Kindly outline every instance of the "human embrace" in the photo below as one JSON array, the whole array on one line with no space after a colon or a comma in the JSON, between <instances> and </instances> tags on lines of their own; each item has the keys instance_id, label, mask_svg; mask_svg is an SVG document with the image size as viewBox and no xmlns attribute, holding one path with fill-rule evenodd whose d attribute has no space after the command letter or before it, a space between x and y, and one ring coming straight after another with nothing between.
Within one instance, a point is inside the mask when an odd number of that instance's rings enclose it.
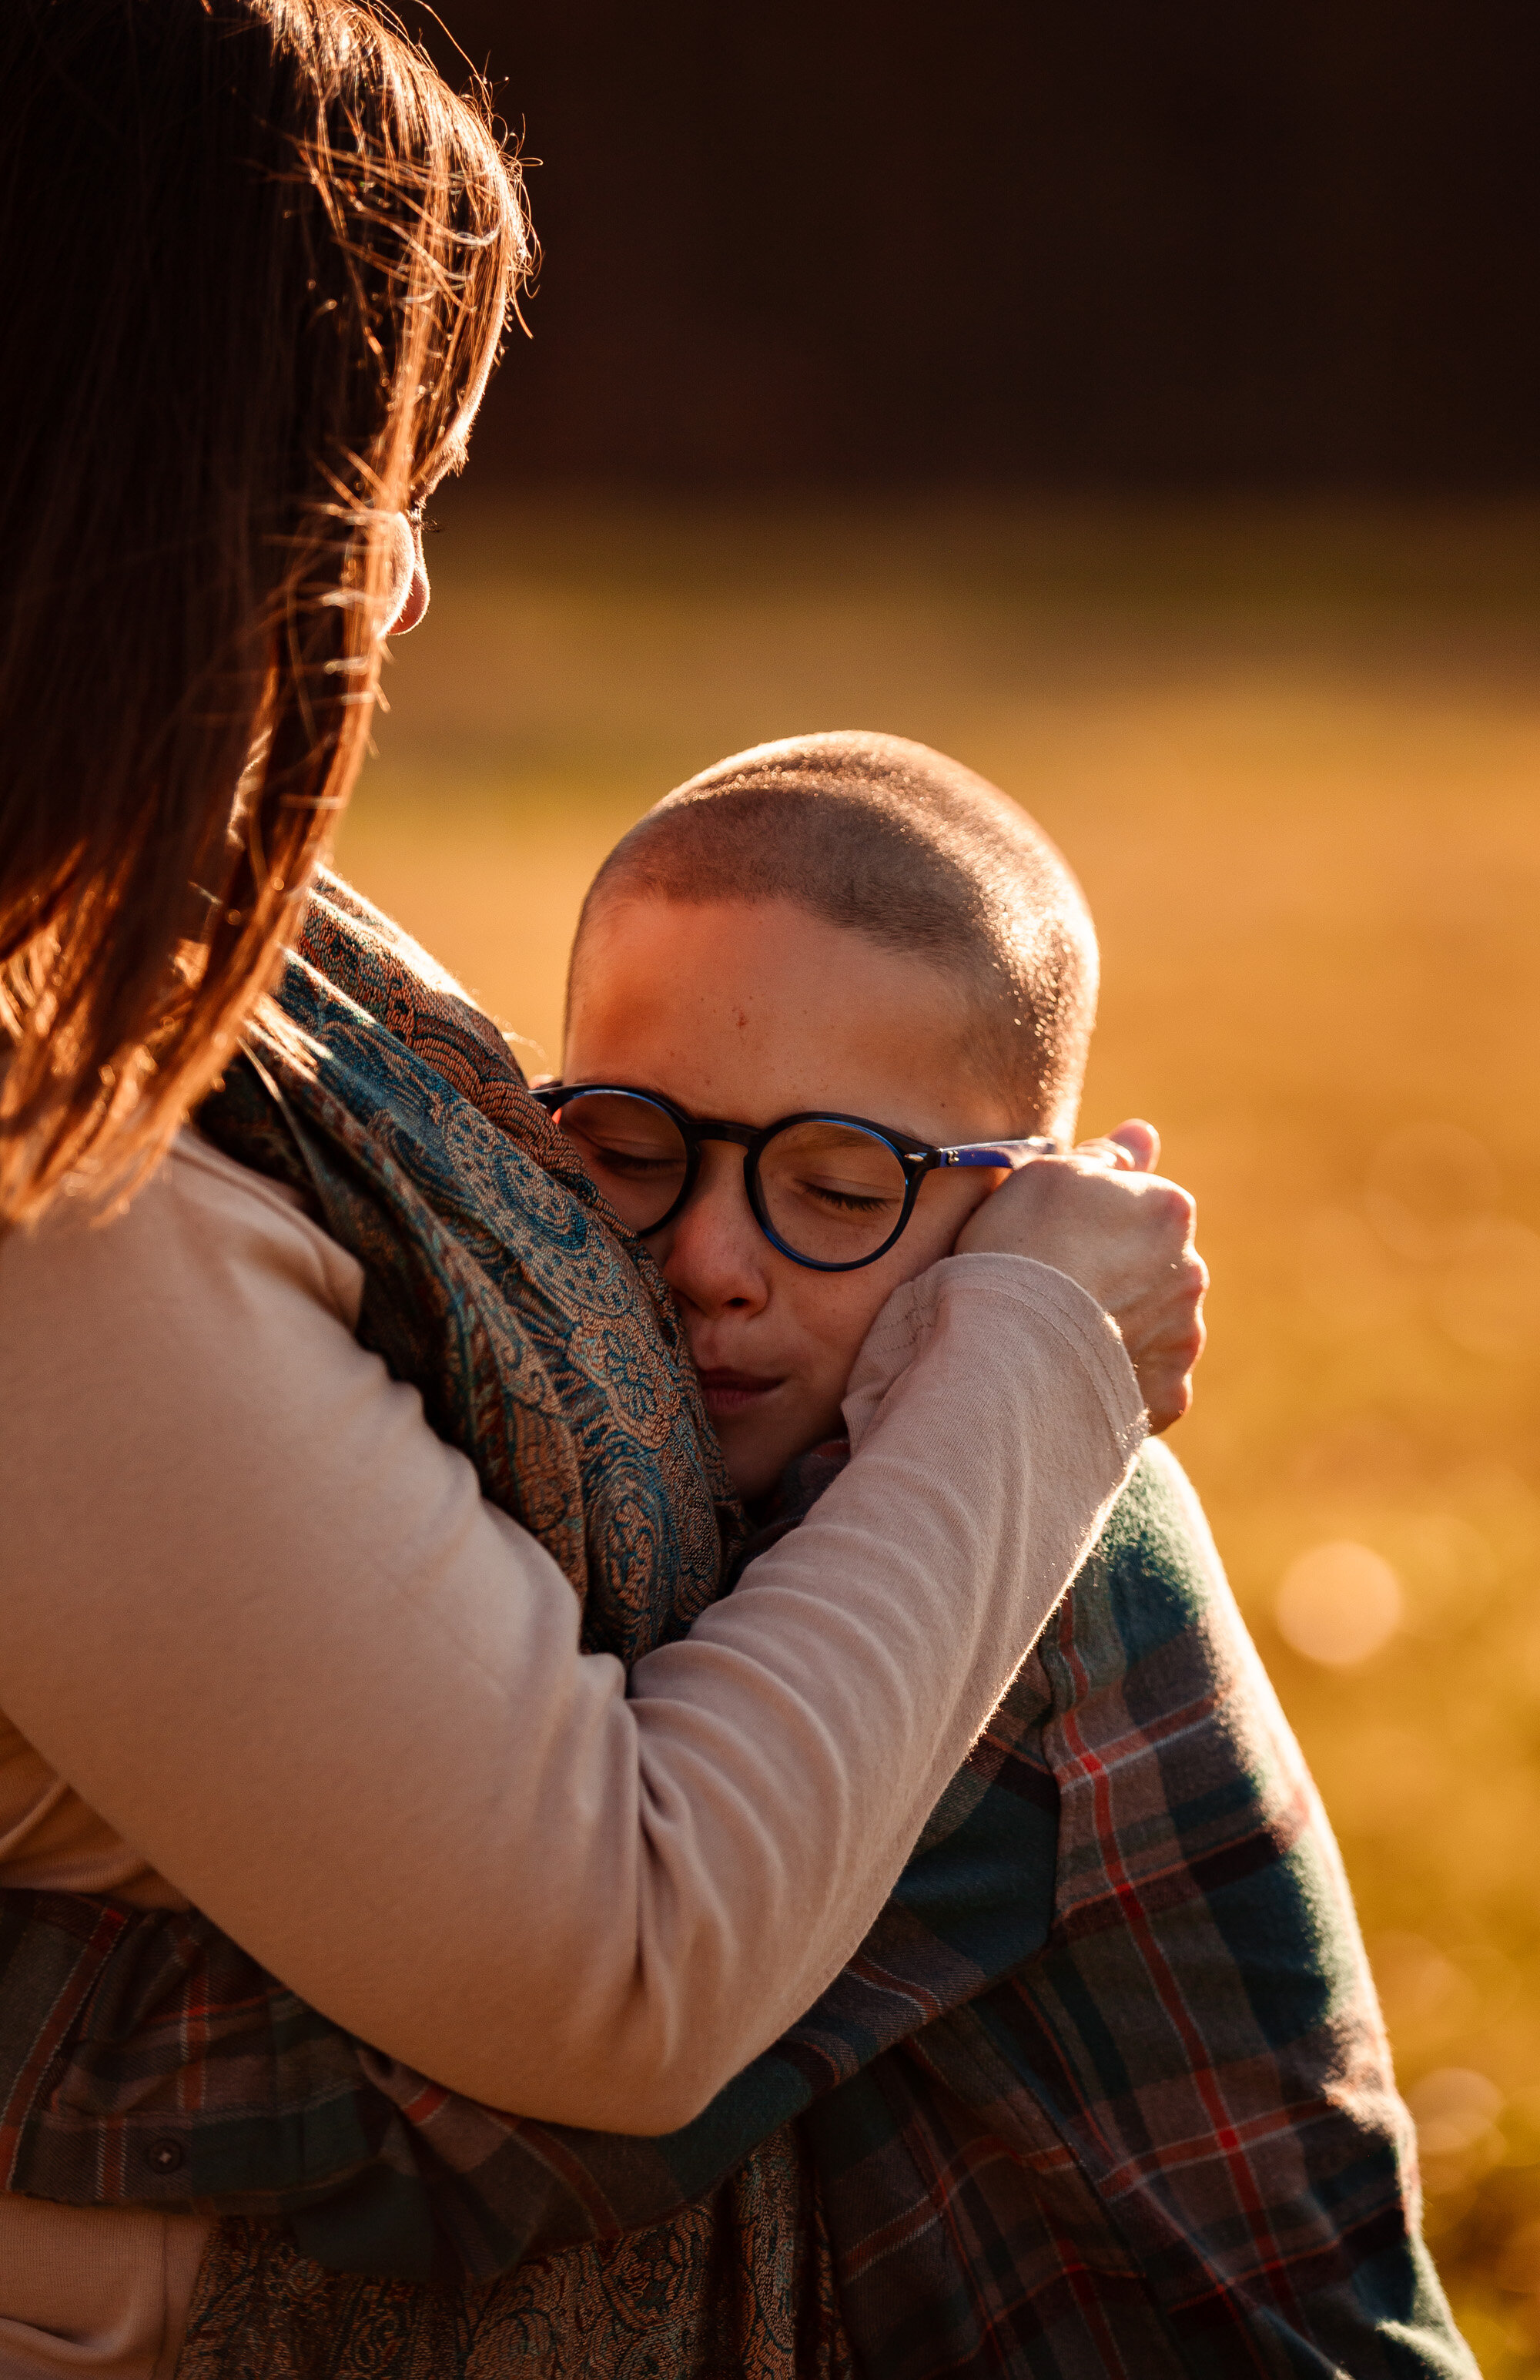
<instances>
[{"instance_id":1,"label":"human embrace","mask_svg":"<svg viewBox=\"0 0 1540 2380\"><path fill-rule=\"evenodd\" d=\"M616 2375L1423 2374L1472 2373L1421 2240L1411 2143L1335 1845L1179 1469L1151 1436L1181 1416L1203 1335L1191 1200L1158 1175L1148 1125L1074 1146L1097 973L1092 925L1068 867L1019 806L952 759L879 733L803 735L725 759L656 805L600 869L576 938L560 1075L530 1089L494 1027L430 958L321 867L366 743L383 638L422 616L421 502L463 453L529 251L516 177L484 117L362 0L13 0L0 39L19 348L6 522L0 945L0 2374L265 2380Z\"/></svg>"}]
</instances>

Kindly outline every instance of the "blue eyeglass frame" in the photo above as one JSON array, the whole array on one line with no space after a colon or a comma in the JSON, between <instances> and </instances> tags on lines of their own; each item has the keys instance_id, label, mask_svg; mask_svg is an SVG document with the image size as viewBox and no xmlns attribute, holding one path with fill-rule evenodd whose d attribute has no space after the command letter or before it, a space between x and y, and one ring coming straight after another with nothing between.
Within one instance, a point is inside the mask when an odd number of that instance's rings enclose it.
<instances>
[{"instance_id":1,"label":"blue eyeglass frame","mask_svg":"<svg viewBox=\"0 0 1540 2380\"><path fill-rule=\"evenodd\" d=\"M802 1268L829 1272L858 1270L880 1259L899 1240L912 1217L920 1186L927 1174L948 1167L1012 1168L1019 1158L1061 1154L1061 1144L1049 1137L1034 1136L939 1147L861 1117L828 1111L797 1111L759 1128L728 1120L693 1117L660 1093L628 1085L594 1082L540 1086L531 1095L552 1118L567 1103L585 1096L608 1095L627 1098L657 1109L669 1118L685 1145L685 1171L680 1192L663 1215L637 1237L646 1237L666 1227L686 1204L698 1177L702 1144L711 1140L743 1148L746 1196L758 1227L777 1251ZM838 1262L812 1258L789 1246L771 1224L759 1194L758 1165L764 1148L782 1131L807 1122L836 1124L858 1130L885 1144L898 1160L904 1176L905 1194L898 1222L879 1246L862 1257Z\"/></svg>"}]
</instances>

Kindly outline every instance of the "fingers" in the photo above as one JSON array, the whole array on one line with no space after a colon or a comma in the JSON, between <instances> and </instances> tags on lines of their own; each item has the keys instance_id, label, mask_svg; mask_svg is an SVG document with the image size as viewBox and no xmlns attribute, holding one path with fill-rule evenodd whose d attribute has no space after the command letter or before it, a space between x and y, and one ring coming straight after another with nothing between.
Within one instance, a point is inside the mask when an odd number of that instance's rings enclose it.
<instances>
[{"instance_id":1,"label":"fingers","mask_svg":"<svg viewBox=\"0 0 1540 2380\"><path fill-rule=\"evenodd\" d=\"M1150 1436L1160 1435L1182 1419L1190 1409L1193 1398L1191 1369L1183 1373L1173 1364L1147 1376L1140 1375L1140 1386L1145 1397Z\"/></svg>"},{"instance_id":2,"label":"fingers","mask_svg":"<svg viewBox=\"0 0 1540 2380\"><path fill-rule=\"evenodd\" d=\"M1170 1286L1173 1271L1191 1252L1194 1208L1187 1193L1160 1177L1134 1172L1120 1144L1122 1162L1115 1166L1094 1156L1049 1160L1020 1169L973 1213L955 1242L959 1253L994 1250L1037 1257L1075 1279L1119 1321L1141 1301Z\"/></svg>"},{"instance_id":3,"label":"fingers","mask_svg":"<svg viewBox=\"0 0 1540 2380\"><path fill-rule=\"evenodd\" d=\"M1195 1352L1176 1349L1151 1358L1137 1369L1140 1390L1144 1396L1151 1436L1161 1434L1186 1415L1193 1402L1193 1371L1202 1349L1200 1344Z\"/></svg>"},{"instance_id":4,"label":"fingers","mask_svg":"<svg viewBox=\"0 0 1540 2380\"><path fill-rule=\"evenodd\" d=\"M1133 1171L1130 1151L1110 1135L1097 1137L1077 1144L1070 1153L1074 1159L1099 1165L1112 1171Z\"/></svg>"},{"instance_id":5,"label":"fingers","mask_svg":"<svg viewBox=\"0 0 1540 2380\"><path fill-rule=\"evenodd\" d=\"M1076 1280L1115 1320L1134 1369L1154 1432L1163 1431L1186 1414L1192 1400L1192 1373L1204 1349L1206 1333L1202 1309L1209 1275L1194 1248L1195 1204L1182 1188L1152 1172L1160 1143L1152 1125L1132 1119L1111 1135L1080 1145L1068 1158L1048 1159L1021 1168L974 1212L955 1242L959 1252L993 1251L1035 1257Z\"/></svg>"},{"instance_id":6,"label":"fingers","mask_svg":"<svg viewBox=\"0 0 1540 2380\"><path fill-rule=\"evenodd\" d=\"M1140 1119L1131 1119L1119 1125L1108 1137L1112 1144L1127 1150L1133 1171L1152 1173L1158 1171L1161 1148L1160 1135L1153 1125Z\"/></svg>"},{"instance_id":7,"label":"fingers","mask_svg":"<svg viewBox=\"0 0 1540 2380\"><path fill-rule=\"evenodd\" d=\"M1207 1340L1202 1305L1208 1284L1207 1268L1191 1245L1160 1284L1134 1300L1116 1317L1145 1399L1152 1433L1159 1434L1183 1416L1193 1402L1192 1375Z\"/></svg>"},{"instance_id":8,"label":"fingers","mask_svg":"<svg viewBox=\"0 0 1540 2380\"><path fill-rule=\"evenodd\" d=\"M1157 1170L1160 1150L1160 1135L1154 1126L1135 1118L1121 1124L1112 1132L1075 1145L1073 1156L1102 1163L1114 1170L1151 1173Z\"/></svg>"}]
</instances>

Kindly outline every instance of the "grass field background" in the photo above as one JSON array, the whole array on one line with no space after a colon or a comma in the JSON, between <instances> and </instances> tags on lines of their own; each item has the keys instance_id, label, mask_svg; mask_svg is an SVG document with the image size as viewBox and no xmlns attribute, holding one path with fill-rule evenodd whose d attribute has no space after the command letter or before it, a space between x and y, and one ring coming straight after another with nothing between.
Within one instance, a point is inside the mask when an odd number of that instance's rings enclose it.
<instances>
[{"instance_id":1,"label":"grass field background","mask_svg":"<svg viewBox=\"0 0 1540 2380\"><path fill-rule=\"evenodd\" d=\"M1196 1192L1214 1285L1197 1411L1174 1435L1340 1832L1421 2137L1434 2252L1488 2380L1540 2374L1540 512L976 506L700 509L575 502L489 511L471 483L443 504L432 614L389 669L390 713L340 841L340 864L556 1064L564 953L583 887L613 837L659 795L710 759L769 736L828 726L882 726L942 746L993 778L1042 819L1081 874L1103 936L1104 995L1085 1125L1146 1113L1164 1130L1168 1168Z\"/></svg>"}]
</instances>

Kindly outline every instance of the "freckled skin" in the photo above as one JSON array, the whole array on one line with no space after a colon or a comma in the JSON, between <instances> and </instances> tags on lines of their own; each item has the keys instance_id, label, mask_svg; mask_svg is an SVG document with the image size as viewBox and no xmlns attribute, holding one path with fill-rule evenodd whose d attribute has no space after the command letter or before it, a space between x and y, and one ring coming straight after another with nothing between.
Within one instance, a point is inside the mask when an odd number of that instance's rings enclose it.
<instances>
[{"instance_id":1,"label":"freckled skin","mask_svg":"<svg viewBox=\"0 0 1540 2380\"><path fill-rule=\"evenodd\" d=\"M686 1111L758 1125L803 1110L852 1113L942 1145L1037 1130L961 1073L968 1018L957 985L936 966L889 951L787 903L690 905L620 896L593 920L577 952L563 1072L564 1082L606 1081L661 1092ZM794 1265L764 1238L746 1202L741 1150L719 1143L704 1149L700 1176L685 1210L650 1242L677 1299L737 1490L750 1499L770 1488L792 1456L841 1429L840 1404L852 1364L869 1326L893 1289L949 1251L961 1226L1002 1174L962 1170L926 1178L908 1228L886 1257L856 1272L825 1274ZM750 1387L712 1390L711 1373L749 1376Z\"/></svg>"}]
</instances>

